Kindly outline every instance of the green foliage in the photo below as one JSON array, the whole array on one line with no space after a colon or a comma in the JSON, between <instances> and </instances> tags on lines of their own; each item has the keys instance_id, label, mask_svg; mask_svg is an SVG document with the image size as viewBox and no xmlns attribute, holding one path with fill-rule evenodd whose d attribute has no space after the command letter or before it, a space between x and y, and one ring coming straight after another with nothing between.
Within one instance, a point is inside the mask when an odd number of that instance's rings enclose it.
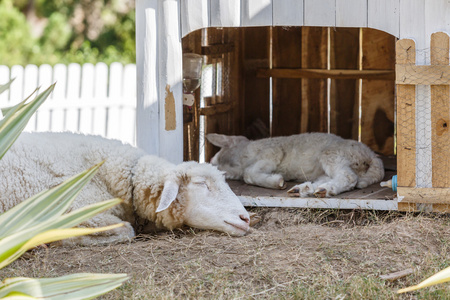
<instances>
[{"instance_id":1,"label":"green foliage","mask_svg":"<svg viewBox=\"0 0 450 300\"><path fill-rule=\"evenodd\" d=\"M26 64L31 59L36 42L35 39L32 38L29 25L26 21L25 16L13 6L10 0L2 0L0 3L0 64L6 64L10 65L19 64Z\"/></svg>"},{"instance_id":2,"label":"green foliage","mask_svg":"<svg viewBox=\"0 0 450 300\"><path fill-rule=\"evenodd\" d=\"M96 233L102 231L117 228L123 224L118 224L101 228L70 228L121 202L119 198L93 204L71 212L65 213L82 189L93 177L102 163L92 168L72 177L54 188L43 191L22 202L11 209L0 214L0 269L8 265L21 256L26 251L39 245L56 241L67 238ZM90 299L103 294L121 285L127 278L126 274L76 274L57 278L43 278L39 279L25 278L9 278L0 282L0 299ZM0 160L20 134L33 114L46 99L54 88L53 84L46 90L38 95L32 100L28 101L36 91L25 100L14 106L3 110L4 117L0 121ZM0 94L9 87L11 82L0 86Z\"/></svg>"},{"instance_id":3,"label":"green foliage","mask_svg":"<svg viewBox=\"0 0 450 300\"><path fill-rule=\"evenodd\" d=\"M117 61L125 64L135 62L135 20L134 1L100 0L87 1L75 0L1 0L0 5L0 65L29 64L39 65L45 63L53 65L57 63L95 63L100 62L111 63Z\"/></svg>"}]
</instances>

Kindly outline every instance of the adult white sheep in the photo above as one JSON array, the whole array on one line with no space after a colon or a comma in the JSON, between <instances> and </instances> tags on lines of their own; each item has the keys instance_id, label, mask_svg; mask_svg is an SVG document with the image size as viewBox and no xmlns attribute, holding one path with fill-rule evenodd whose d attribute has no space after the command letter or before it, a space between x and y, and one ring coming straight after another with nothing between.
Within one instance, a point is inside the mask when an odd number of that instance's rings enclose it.
<instances>
[{"instance_id":1,"label":"adult white sheep","mask_svg":"<svg viewBox=\"0 0 450 300\"><path fill-rule=\"evenodd\" d=\"M210 134L206 136L209 141L222 149L210 160L212 164L218 166L219 170L226 171L226 178L239 180L243 179L246 183L274 189L282 189L286 187L285 181L298 181L303 183L294 186L289 192L301 197L314 195L318 197L328 197L356 188L364 188L373 183L380 181L384 176L384 168L381 159L377 157L375 153L362 143L352 140L346 140L333 134L319 133L305 133L291 136L269 138L252 141L242 136L228 136L217 134Z\"/></svg>"},{"instance_id":2,"label":"adult white sheep","mask_svg":"<svg viewBox=\"0 0 450 300\"><path fill-rule=\"evenodd\" d=\"M186 225L197 228L221 231L234 236L241 236L247 233L249 226L249 215L239 200L226 183L223 173L210 164L201 164L194 162L186 162L176 165L156 156L147 155L141 150L114 140L110 140L97 136L90 136L68 133L23 133L0 162L0 214L27 198L43 190L54 186L101 161L106 160L90 183L84 188L71 207L73 209L103 200L119 197L124 200L122 204L100 214L80 226L97 227L126 222L123 227L94 236L87 236L68 242L80 244L101 244L127 241L136 235L133 226L149 221L156 228L171 230Z\"/></svg>"}]
</instances>

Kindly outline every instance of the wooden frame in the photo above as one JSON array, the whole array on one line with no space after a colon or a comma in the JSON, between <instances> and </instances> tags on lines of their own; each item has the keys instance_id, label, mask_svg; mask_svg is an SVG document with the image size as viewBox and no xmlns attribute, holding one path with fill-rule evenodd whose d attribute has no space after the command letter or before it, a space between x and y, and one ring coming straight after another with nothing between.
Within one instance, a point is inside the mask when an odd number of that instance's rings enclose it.
<instances>
[{"instance_id":1,"label":"wooden frame","mask_svg":"<svg viewBox=\"0 0 450 300\"><path fill-rule=\"evenodd\" d=\"M448 110L437 109L436 104L446 102L448 91L447 81L441 81L449 75L448 61L435 61L432 54L430 67L426 56L415 56L415 51L410 48L413 38L416 49L426 49L434 32L445 30L450 32L450 23L446 22L450 8L450 2L443 0L412 0L408 1L392 0L351 1L331 0L301 0L292 2L281 0L251 1L247 0L137 0L136 6L137 62L137 144L145 150L177 163L182 161L183 153L182 99L181 38L197 29L209 27L276 26L317 26L371 28L383 30L398 38L411 40L401 40L397 45L402 45L407 54L404 58L397 57L397 95L398 99L397 114L400 119L409 120L398 127L399 189L400 206L411 208L407 201L410 194L401 196L402 188L448 188L448 178L438 178L444 174L449 174L447 164L443 159L442 150L448 143L448 123L446 117ZM351 66L310 66L302 63L297 73L306 72L320 77L345 76L369 80L369 76L388 77L393 75L374 69L370 63L357 70ZM342 96L346 89L340 79L333 79L336 84L335 92ZM430 75L427 80L415 80L412 72ZM281 61L269 72L276 72L286 63ZM432 41L432 46L449 43L438 39ZM300 128L311 129L307 120L300 123ZM306 103L303 112L316 103ZM347 130L344 134L354 137L355 133ZM251 50L252 43L243 46ZM320 100L318 109L324 106ZM203 110L206 114L213 108ZM331 55L346 55L336 52ZM228 110L226 105L219 109ZM258 68L272 68L262 65ZM428 127L430 123L433 127L432 131ZM351 118L352 113L344 118ZM247 52L249 58L253 53Z\"/></svg>"}]
</instances>

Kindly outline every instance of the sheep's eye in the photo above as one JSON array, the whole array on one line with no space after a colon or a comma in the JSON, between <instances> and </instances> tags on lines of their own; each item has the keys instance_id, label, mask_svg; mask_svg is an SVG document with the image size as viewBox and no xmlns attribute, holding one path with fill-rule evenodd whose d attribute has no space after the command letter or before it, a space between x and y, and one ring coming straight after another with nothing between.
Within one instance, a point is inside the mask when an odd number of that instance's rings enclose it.
<instances>
[{"instance_id":1,"label":"sheep's eye","mask_svg":"<svg viewBox=\"0 0 450 300\"><path fill-rule=\"evenodd\" d=\"M199 181L197 182L193 182L195 185L204 187L208 189L209 191L209 188L208 184L204 181Z\"/></svg>"}]
</instances>

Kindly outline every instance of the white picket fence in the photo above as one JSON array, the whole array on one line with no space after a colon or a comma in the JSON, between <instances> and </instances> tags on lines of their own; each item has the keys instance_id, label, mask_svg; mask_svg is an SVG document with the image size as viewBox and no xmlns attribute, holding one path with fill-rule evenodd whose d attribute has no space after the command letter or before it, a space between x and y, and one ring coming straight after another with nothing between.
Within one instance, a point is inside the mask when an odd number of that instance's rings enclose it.
<instances>
[{"instance_id":1,"label":"white picket fence","mask_svg":"<svg viewBox=\"0 0 450 300\"><path fill-rule=\"evenodd\" d=\"M74 63L68 65L58 64L53 67L46 65L39 66L34 65L6 67L0 65L0 84L7 83L11 78L15 78L9 90L0 95L0 107L10 106L19 102L27 97L38 87L43 90L56 81L56 86L54 91L29 122L26 131L52 131L56 132L65 131L78 132L88 134L94 134L116 139L135 145L136 95L136 68L135 64L123 65L119 63L113 63L108 67L105 63L79 65Z\"/></svg>"}]
</instances>

